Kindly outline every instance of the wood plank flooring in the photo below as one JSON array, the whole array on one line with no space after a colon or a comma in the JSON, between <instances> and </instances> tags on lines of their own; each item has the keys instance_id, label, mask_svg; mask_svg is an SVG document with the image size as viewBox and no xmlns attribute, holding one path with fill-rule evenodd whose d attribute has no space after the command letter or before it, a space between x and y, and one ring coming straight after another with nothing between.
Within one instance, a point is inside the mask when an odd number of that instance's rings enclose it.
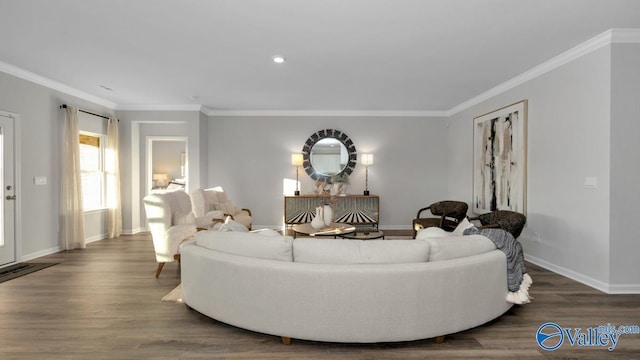
<instances>
[{"instance_id":1,"label":"wood plank flooring","mask_svg":"<svg viewBox=\"0 0 640 360\"><path fill-rule=\"evenodd\" d=\"M431 339L410 342L379 344L341 344L294 340L290 346L281 345L280 338L236 328L206 317L181 304L159 301L180 282L179 270L176 263L167 264L158 280L154 276L156 265L150 238L147 233L91 243L87 249L63 252L37 259L43 262L59 261L58 265L0 284L0 359L338 359L545 359L601 359L605 358L640 359L640 335L622 335L616 349L610 352L604 348L584 348L572 347L566 343L558 350L550 352L540 349L535 341L535 332L542 323L553 321L564 327L591 327L606 324L640 325L640 295L608 295L533 265L528 266L534 281L531 293L535 298L531 304L512 308L508 313L488 324L463 332L446 336L445 343L437 344Z\"/></svg>"}]
</instances>

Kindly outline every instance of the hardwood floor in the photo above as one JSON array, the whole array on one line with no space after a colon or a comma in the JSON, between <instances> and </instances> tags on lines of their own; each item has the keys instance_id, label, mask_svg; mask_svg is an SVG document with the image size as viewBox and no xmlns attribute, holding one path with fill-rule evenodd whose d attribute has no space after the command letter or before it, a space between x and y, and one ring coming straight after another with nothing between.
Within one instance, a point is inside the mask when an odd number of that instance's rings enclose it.
<instances>
[{"instance_id":1,"label":"hardwood floor","mask_svg":"<svg viewBox=\"0 0 640 360\"><path fill-rule=\"evenodd\" d=\"M150 238L148 233L92 243L87 249L57 253L37 260L43 262L59 261L58 265L0 284L0 359L279 359L467 359L543 359L598 359L607 358L640 359L640 335L622 335L614 352L600 347L582 348L570 346L566 341L557 351L547 352L538 347L534 335L541 324L551 321L566 327L585 328L609 324L640 325L640 295L608 295L533 265L528 266L534 281L531 292L535 298L531 304L515 307L491 323L460 333L449 335L441 345L430 339L408 342L380 344L341 344L294 340L290 346L283 345L278 337L256 333L230 326L203 316L181 304L159 301L180 282L179 270L176 263L167 264L157 280L154 276L156 265Z\"/></svg>"}]
</instances>

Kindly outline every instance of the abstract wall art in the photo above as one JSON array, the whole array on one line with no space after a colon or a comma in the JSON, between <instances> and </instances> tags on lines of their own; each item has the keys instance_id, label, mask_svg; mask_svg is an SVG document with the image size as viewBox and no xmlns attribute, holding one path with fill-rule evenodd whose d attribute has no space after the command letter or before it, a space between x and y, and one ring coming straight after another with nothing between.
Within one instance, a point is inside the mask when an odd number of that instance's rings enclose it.
<instances>
[{"instance_id":1,"label":"abstract wall art","mask_svg":"<svg viewBox=\"0 0 640 360\"><path fill-rule=\"evenodd\" d=\"M473 211L478 214L499 210L509 210L526 214L526 175L527 99L474 118L473 173Z\"/></svg>"}]
</instances>

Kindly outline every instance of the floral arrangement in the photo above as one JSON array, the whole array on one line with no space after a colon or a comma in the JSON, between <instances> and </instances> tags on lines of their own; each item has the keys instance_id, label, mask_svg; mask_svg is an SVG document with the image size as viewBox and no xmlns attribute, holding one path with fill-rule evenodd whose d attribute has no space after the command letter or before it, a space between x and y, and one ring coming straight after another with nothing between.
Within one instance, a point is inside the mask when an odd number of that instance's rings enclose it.
<instances>
[{"instance_id":1,"label":"floral arrangement","mask_svg":"<svg viewBox=\"0 0 640 360\"><path fill-rule=\"evenodd\" d=\"M349 176L348 175L344 173L339 173L341 174L338 174L331 176L331 183L340 183L347 184L347 186L350 182Z\"/></svg>"}]
</instances>

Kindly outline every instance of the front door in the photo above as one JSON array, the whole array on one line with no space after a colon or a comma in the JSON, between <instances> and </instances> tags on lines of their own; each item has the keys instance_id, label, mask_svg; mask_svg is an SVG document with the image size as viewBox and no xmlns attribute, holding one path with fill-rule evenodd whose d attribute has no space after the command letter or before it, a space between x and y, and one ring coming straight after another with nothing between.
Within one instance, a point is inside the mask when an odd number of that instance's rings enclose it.
<instances>
[{"instance_id":1,"label":"front door","mask_svg":"<svg viewBox=\"0 0 640 360\"><path fill-rule=\"evenodd\" d=\"M15 187L14 179L15 175L14 162L14 121L15 117L12 114L0 111L0 186L2 197L0 201L0 265L16 262L15 223Z\"/></svg>"}]
</instances>

